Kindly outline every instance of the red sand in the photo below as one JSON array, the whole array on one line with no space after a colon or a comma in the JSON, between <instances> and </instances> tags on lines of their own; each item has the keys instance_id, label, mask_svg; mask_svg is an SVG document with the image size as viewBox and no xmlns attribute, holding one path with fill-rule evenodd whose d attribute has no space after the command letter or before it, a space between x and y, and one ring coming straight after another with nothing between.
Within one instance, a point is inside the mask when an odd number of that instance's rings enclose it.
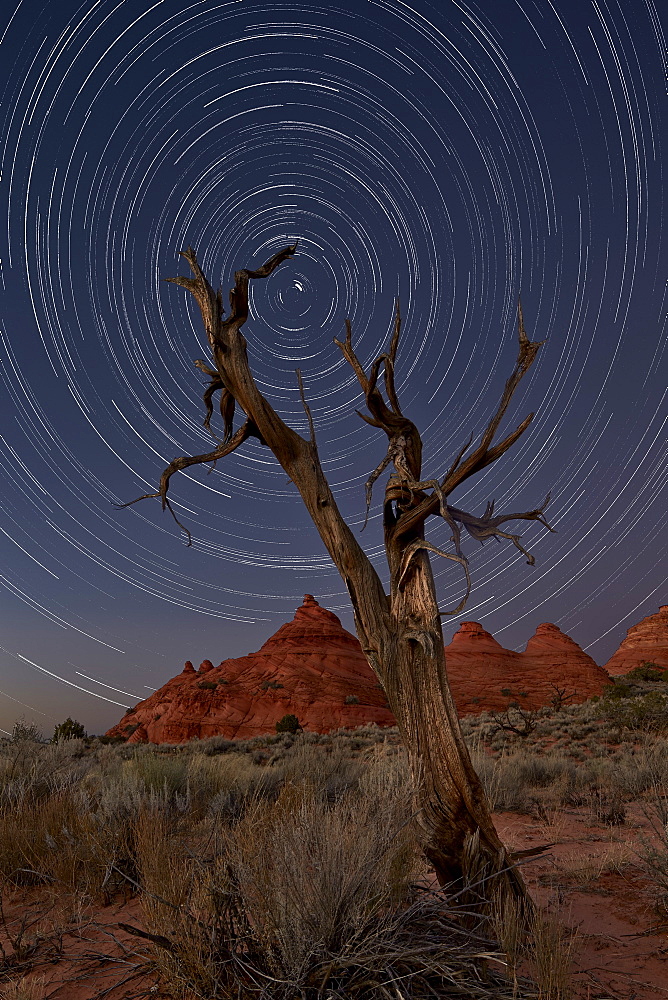
<instances>
[{"instance_id":1,"label":"red sand","mask_svg":"<svg viewBox=\"0 0 668 1000\"><path fill-rule=\"evenodd\" d=\"M611 828L593 821L588 808L559 809L538 818L512 813L496 814L496 824L505 843L516 851L556 841L554 848L524 863L523 870L534 898L576 932L573 947L574 996L580 1000L657 1000L668 995L668 916L657 908L657 891L640 867L637 850L651 834L651 826L638 805L628 805L626 823ZM142 991L157 998L166 998L151 962L151 945L120 930L119 922L142 927L141 909L137 898L93 908L70 921L65 899L56 898L50 911L44 904L44 890L31 889L2 894L6 924L0 938L10 961L12 952L6 929L15 933L22 919L37 920L27 930L26 939L35 942L28 979L42 980L44 985L35 995L35 1000L103 1000L127 1000Z\"/></svg>"}]
</instances>

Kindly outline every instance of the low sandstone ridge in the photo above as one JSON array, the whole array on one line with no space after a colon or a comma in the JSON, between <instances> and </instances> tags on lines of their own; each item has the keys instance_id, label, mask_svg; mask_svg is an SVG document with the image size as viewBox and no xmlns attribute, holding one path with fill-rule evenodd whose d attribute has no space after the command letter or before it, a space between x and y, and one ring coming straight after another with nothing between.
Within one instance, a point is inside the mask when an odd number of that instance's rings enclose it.
<instances>
[{"instance_id":1,"label":"low sandstone ridge","mask_svg":"<svg viewBox=\"0 0 668 1000\"><path fill-rule=\"evenodd\" d=\"M651 662L664 669L668 669L668 605L662 605L657 613L646 617L640 622L628 629L624 640L604 667L612 675L625 674L646 662Z\"/></svg>"},{"instance_id":2,"label":"low sandstone ridge","mask_svg":"<svg viewBox=\"0 0 668 1000\"><path fill-rule=\"evenodd\" d=\"M275 731L275 723L288 713L296 715L303 727L320 733L372 723L387 727L395 724L384 694L368 664L356 637L343 628L336 614L321 607L310 594L305 596L292 621L282 626L256 653L223 661L216 668L210 660L204 660L197 671L189 660L182 671L127 714L107 735L122 736L133 742L176 743L216 735L232 738L246 738ZM551 624L540 625L522 653L506 649L477 622L463 622L446 649L447 670L452 692L460 715L505 709L513 700L531 710L561 699L565 703L576 703L601 692L610 681L608 675L573 640Z\"/></svg>"}]
</instances>

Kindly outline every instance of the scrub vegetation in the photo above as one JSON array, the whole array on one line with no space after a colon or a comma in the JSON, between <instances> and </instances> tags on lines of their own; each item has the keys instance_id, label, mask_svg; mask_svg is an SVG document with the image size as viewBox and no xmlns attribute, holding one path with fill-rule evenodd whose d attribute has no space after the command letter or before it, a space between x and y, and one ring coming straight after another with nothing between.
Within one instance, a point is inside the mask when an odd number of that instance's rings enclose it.
<instances>
[{"instance_id":1,"label":"scrub vegetation","mask_svg":"<svg viewBox=\"0 0 668 1000\"><path fill-rule=\"evenodd\" d=\"M285 732L239 741L216 737L179 746L132 745L99 738L72 738L46 743L23 721L0 747L1 997L70 996L38 989L45 964L66 958L68 935L89 933L99 908L119 909L108 933L122 941L126 991L112 996L161 996L175 1000L227 998L338 998L507 997L564 1000L576 996L570 980L573 940L552 914L536 909L528 937L522 928L525 916L500 897L481 907L488 895L484 872L456 891L437 884L416 838L411 770L397 730L372 725L330 734ZM663 690L656 679L622 678L604 699L538 711L530 738L501 727L490 714L462 720L468 747L492 810L528 814L545 823L546 838L564 807L579 809L603 829L623 827L630 804L641 803L653 831L630 860L653 886L657 914L668 909L668 742L663 722L638 725L636 707ZM577 883L596 876L583 869L569 873Z\"/></svg>"}]
</instances>

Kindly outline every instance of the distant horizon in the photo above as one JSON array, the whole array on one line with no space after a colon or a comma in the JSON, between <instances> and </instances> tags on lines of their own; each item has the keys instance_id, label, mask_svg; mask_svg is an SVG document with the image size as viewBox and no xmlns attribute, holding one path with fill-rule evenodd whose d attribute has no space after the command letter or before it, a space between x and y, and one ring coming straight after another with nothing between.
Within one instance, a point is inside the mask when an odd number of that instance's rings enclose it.
<instances>
[{"instance_id":1,"label":"distant horizon","mask_svg":"<svg viewBox=\"0 0 668 1000\"><path fill-rule=\"evenodd\" d=\"M260 389L289 425L308 435L295 369L301 369L323 466L343 515L386 584L381 507L384 476L378 482L365 529L365 483L385 452L384 434L359 420L360 388L335 343L350 318L356 351L367 365L385 349L398 295L404 324L395 373L402 407L423 433L425 479L443 476L471 434L476 442L494 411L516 358L518 297L529 337L543 346L498 430L508 434L531 412L535 419L513 449L451 496L451 504L478 513L494 498L497 512L532 510L550 493L548 524L514 522L534 566L509 542L463 540L474 585L463 615L443 619L446 643L461 620L478 621L507 648L518 648L541 622L554 622L602 666L630 627L668 601L668 340L666 336L665 31L655 0L468 3L417 1L412 8L337 0L325 10L300 1L193 6L185 19L181 3L16 0L0 13L0 36L4 42L0 204L0 359L6 391L0 396L0 729L6 733L22 714L48 732L69 715L99 733L189 660L226 659L256 650L310 591L354 632L348 594L287 475L256 438L209 470L193 466L172 478L170 499L193 544L155 498L117 507L153 490L173 457L208 453L216 442L204 426L206 379L192 362L209 356L200 317L184 289L162 280L188 272L179 252L192 244L212 284L230 289L235 269L255 266L297 241L296 255L252 290L246 336L251 367ZM461 566L433 556L442 612L456 608L463 593ZM448 525L432 517L428 536L440 549L453 549Z\"/></svg>"},{"instance_id":2,"label":"distant horizon","mask_svg":"<svg viewBox=\"0 0 668 1000\"><path fill-rule=\"evenodd\" d=\"M293 618L287 618L285 622L279 623L277 627L262 640L260 642L257 649L250 649L245 652L238 653L234 656L224 657L218 662L216 662L216 657L205 656L198 662L190 658L186 659L182 664L174 669L173 673L163 679L162 683L146 692L140 700L143 701L150 697L151 693L161 687L174 677L181 673L188 662L191 662L196 672L205 660L209 660L213 665L216 668L228 660L242 658L245 656L250 656L259 651L262 646L271 639L278 630ZM454 636L461 628L465 624L482 624L475 622L470 619L463 618L458 621L456 628L454 628L450 637L444 637L445 641L446 651ZM536 633L539 627L546 624L554 625L556 623L548 622L540 622L534 627L532 632L520 645L525 647L529 641ZM626 636L627 629L617 645L604 663L598 663L597 665L605 669L606 665L610 660L621 644ZM101 735L122 719L122 713L106 726L105 729L97 733L90 733L87 735ZM39 727L39 723L36 719L24 714L13 721L17 722L25 720L28 724L33 723ZM643 616L633 624L637 624L646 618L658 613L668 606L664 605L659 607L648 615ZM343 627L356 638L354 628L346 628L345 624L342 622ZM88 731L82 719L76 717L75 721L80 722L84 724L84 728ZM0 730L6 735L10 735L11 730ZM315 597L316 602L324 608L325 605ZM136 704L125 706L129 708L134 707L141 702L136 702ZM505 649L511 649L511 647L507 647L501 642L500 645ZM62 722L67 717L75 718L70 714L59 721ZM524 650L515 647L514 651L520 652ZM43 732L45 738L49 738L49 733ZM295 610L295 614L298 609L303 604L299 604ZM304 599L308 596L316 596L314 595L304 595ZM561 630L566 636L568 633ZM489 633L495 638L494 633ZM331 607L325 609L331 611ZM569 638L574 638L570 635Z\"/></svg>"}]
</instances>

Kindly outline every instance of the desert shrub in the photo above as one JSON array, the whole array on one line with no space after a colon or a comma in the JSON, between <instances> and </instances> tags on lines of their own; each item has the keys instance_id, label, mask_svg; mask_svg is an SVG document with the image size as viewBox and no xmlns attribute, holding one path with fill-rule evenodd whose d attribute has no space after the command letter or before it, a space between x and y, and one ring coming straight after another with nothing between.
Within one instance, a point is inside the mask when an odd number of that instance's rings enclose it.
<instances>
[{"instance_id":1,"label":"desert shrub","mask_svg":"<svg viewBox=\"0 0 668 1000\"><path fill-rule=\"evenodd\" d=\"M284 685L279 682L266 680L260 683L260 689L264 691L271 690L269 689L275 690L284 688Z\"/></svg>"},{"instance_id":2,"label":"desert shrub","mask_svg":"<svg viewBox=\"0 0 668 1000\"><path fill-rule=\"evenodd\" d=\"M87 894L100 890L104 877L104 860L109 843L109 834L105 830L103 838L92 817L81 809L81 802L74 788L68 792L56 794L38 803L25 803L19 808L6 809L0 815L0 872L7 883L18 885L49 885L60 891L79 891Z\"/></svg>"},{"instance_id":3,"label":"desert shrub","mask_svg":"<svg viewBox=\"0 0 668 1000\"><path fill-rule=\"evenodd\" d=\"M136 776L143 785L146 791L153 792L165 790L168 794L177 792L185 793L187 789L188 768L186 759L180 756L176 757L158 754L151 752L139 752L135 751L132 760L126 763L129 773Z\"/></svg>"},{"instance_id":4,"label":"desert shrub","mask_svg":"<svg viewBox=\"0 0 668 1000\"><path fill-rule=\"evenodd\" d=\"M214 736L200 741L198 749L202 753L208 756L212 756L227 753L236 747L237 741L228 739L221 736Z\"/></svg>"},{"instance_id":5,"label":"desert shrub","mask_svg":"<svg viewBox=\"0 0 668 1000\"><path fill-rule=\"evenodd\" d=\"M447 894L424 889L425 864L415 843L412 822L412 782L407 757L400 748L397 730L369 726L327 734L287 732L234 742L217 737L180 746L90 744L74 739L52 744L0 741L0 876L33 892L110 902L117 894L139 892L162 975L173 996L201 996L210 1000L251 995L268 1000L344 996L352 1000L386 1000L396 979L406 997L512 997L514 987L474 956L494 954L494 941L468 940L461 926L449 923ZM519 763L487 758L507 798L512 781L531 780L533 790L559 788L555 762L531 763L525 746ZM252 762L256 752L267 756L261 768ZM537 994L526 988L524 1000Z\"/></svg>"},{"instance_id":6,"label":"desert shrub","mask_svg":"<svg viewBox=\"0 0 668 1000\"><path fill-rule=\"evenodd\" d=\"M492 725L497 731L507 733L525 739L536 730L539 720L539 716L537 711L524 708L516 701L510 703L504 712L490 712Z\"/></svg>"},{"instance_id":7,"label":"desert shrub","mask_svg":"<svg viewBox=\"0 0 668 1000\"><path fill-rule=\"evenodd\" d=\"M656 806L668 792L668 740L659 736L645 741L643 745L632 753L622 752L615 755L614 764L614 773L619 786L629 798L637 799L646 796ZM668 823L668 809L664 821Z\"/></svg>"},{"instance_id":8,"label":"desert shrub","mask_svg":"<svg viewBox=\"0 0 668 1000\"><path fill-rule=\"evenodd\" d=\"M353 694L350 694L345 697L344 702L346 705L355 704L359 704L360 700L358 696Z\"/></svg>"},{"instance_id":9,"label":"desert shrub","mask_svg":"<svg viewBox=\"0 0 668 1000\"><path fill-rule=\"evenodd\" d=\"M640 665L629 672L624 676L629 680L651 682L658 682L668 680L668 672L657 664L649 661L645 661Z\"/></svg>"},{"instance_id":10,"label":"desert shrub","mask_svg":"<svg viewBox=\"0 0 668 1000\"><path fill-rule=\"evenodd\" d=\"M39 728L35 723L29 723L25 720L25 716L15 722L12 730L11 739L14 743L21 742L42 742L43 738L43 734Z\"/></svg>"},{"instance_id":11,"label":"desert shrub","mask_svg":"<svg viewBox=\"0 0 668 1000\"><path fill-rule=\"evenodd\" d=\"M655 889L658 904L663 913L668 912L668 742L659 740L646 747L640 756L640 770L645 780L645 801L644 812L650 822L651 834L641 839L640 857Z\"/></svg>"},{"instance_id":12,"label":"desert shrub","mask_svg":"<svg viewBox=\"0 0 668 1000\"><path fill-rule=\"evenodd\" d=\"M626 809L619 788L605 789L598 787L595 791L593 797L593 812L595 819L599 822L609 826L622 825L626 820Z\"/></svg>"},{"instance_id":13,"label":"desert shrub","mask_svg":"<svg viewBox=\"0 0 668 1000\"><path fill-rule=\"evenodd\" d=\"M615 683L611 686L606 687L603 692L602 701L607 702L615 701L630 697L632 696L632 689L630 684L626 683L626 681L615 681Z\"/></svg>"},{"instance_id":14,"label":"desert shrub","mask_svg":"<svg viewBox=\"0 0 668 1000\"><path fill-rule=\"evenodd\" d=\"M668 731L668 695L654 690L646 694L633 697L607 697L601 700L599 706L602 719L621 730L663 732Z\"/></svg>"},{"instance_id":15,"label":"desert shrub","mask_svg":"<svg viewBox=\"0 0 668 1000\"><path fill-rule=\"evenodd\" d=\"M479 776L492 809L527 811L535 806L537 790L550 789L555 804L568 801L579 784L589 784L592 775L580 775L574 762L559 755L539 756L525 750L494 757L487 754L481 748L470 752L473 764Z\"/></svg>"},{"instance_id":16,"label":"desert shrub","mask_svg":"<svg viewBox=\"0 0 668 1000\"><path fill-rule=\"evenodd\" d=\"M215 690L217 687L217 682L212 680L206 680L198 682L197 687L203 690Z\"/></svg>"},{"instance_id":17,"label":"desert shrub","mask_svg":"<svg viewBox=\"0 0 668 1000\"><path fill-rule=\"evenodd\" d=\"M297 716L293 714L285 714L280 720L276 722L275 727L277 733L295 733L302 728Z\"/></svg>"},{"instance_id":18,"label":"desert shrub","mask_svg":"<svg viewBox=\"0 0 668 1000\"><path fill-rule=\"evenodd\" d=\"M78 739L82 739L86 737L86 733L83 725L77 721L68 717L65 721L59 724L55 727L53 736L51 740L52 743L57 743L62 740Z\"/></svg>"},{"instance_id":19,"label":"desert shrub","mask_svg":"<svg viewBox=\"0 0 668 1000\"><path fill-rule=\"evenodd\" d=\"M89 766L82 758L82 743L78 739L57 747L21 740L8 742L0 747L0 809L13 808L19 809L24 805L40 802L55 794L61 794L77 784Z\"/></svg>"},{"instance_id":20,"label":"desert shrub","mask_svg":"<svg viewBox=\"0 0 668 1000\"><path fill-rule=\"evenodd\" d=\"M368 765L358 759L350 757L350 751L342 741L338 741L335 745L329 748L301 742L279 763L282 781L286 784L297 785L306 781L327 801L333 802L347 792L359 788L359 783Z\"/></svg>"},{"instance_id":21,"label":"desert shrub","mask_svg":"<svg viewBox=\"0 0 668 1000\"><path fill-rule=\"evenodd\" d=\"M417 888L414 880L424 873L410 822L412 789L405 756L388 756L381 744L364 766L356 760L357 780L331 799L325 770L332 765L330 753L345 752L336 735L325 744L299 737L287 759L275 768L283 776L276 796L247 795L232 823L217 815L213 829L196 840L185 829L179 831L162 811L146 810L134 826L146 929L154 938L156 960L166 985L172 994L219 998L255 996L268 1000L345 996L349 1000L380 1000L389 996L394 982L402 982L401 996L511 999L516 988L486 963L495 943L478 937L469 941L461 926L449 921L445 891ZM233 776L233 755L249 777L253 772L250 752L223 756L206 764L223 764ZM533 988L521 996L537 997ZM484 954L484 970L477 957Z\"/></svg>"}]
</instances>

